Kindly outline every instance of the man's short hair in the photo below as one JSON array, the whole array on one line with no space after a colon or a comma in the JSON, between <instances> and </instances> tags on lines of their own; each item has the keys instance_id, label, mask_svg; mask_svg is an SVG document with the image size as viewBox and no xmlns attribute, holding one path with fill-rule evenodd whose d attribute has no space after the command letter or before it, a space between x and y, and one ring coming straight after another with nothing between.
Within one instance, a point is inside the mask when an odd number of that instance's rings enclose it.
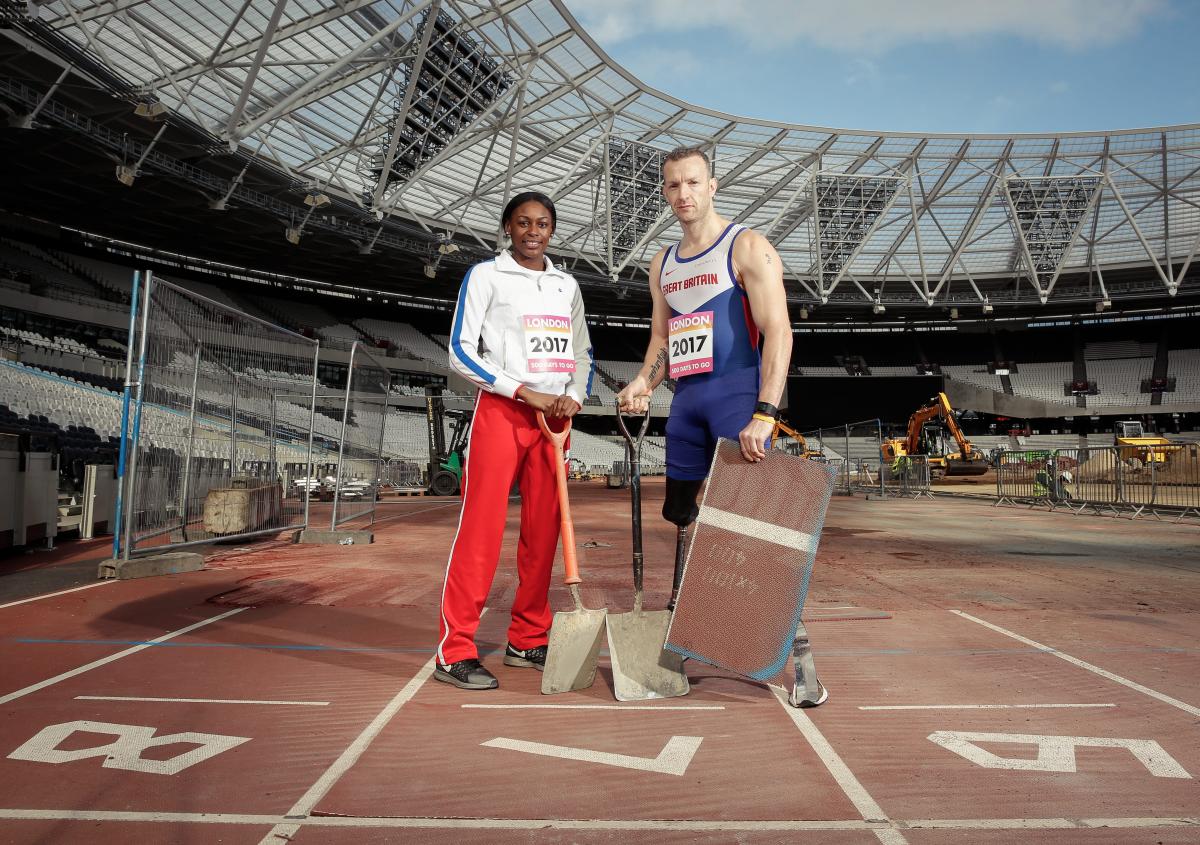
<instances>
[{"instance_id":1,"label":"man's short hair","mask_svg":"<svg viewBox=\"0 0 1200 845\"><path fill-rule=\"evenodd\" d=\"M665 174L665 167L668 162L673 162L682 160L693 156L700 157L705 163L706 168L711 178L712 172L712 166L708 155L702 147L698 146L686 146L676 148L669 152L663 160L663 169Z\"/></svg>"}]
</instances>

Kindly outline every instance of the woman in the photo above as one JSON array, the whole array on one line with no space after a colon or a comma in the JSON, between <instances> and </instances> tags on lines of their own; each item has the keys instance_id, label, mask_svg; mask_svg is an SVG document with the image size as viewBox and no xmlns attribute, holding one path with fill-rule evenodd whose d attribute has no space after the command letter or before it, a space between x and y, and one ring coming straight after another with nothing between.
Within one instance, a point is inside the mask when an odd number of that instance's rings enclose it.
<instances>
[{"instance_id":1,"label":"woman","mask_svg":"<svg viewBox=\"0 0 1200 845\"><path fill-rule=\"evenodd\" d=\"M523 192L512 198L503 211L502 226L512 245L493 260L472 266L461 286L453 322L449 359L452 367L479 387L464 471L462 512L450 555L442 594L440 632L434 678L464 689L495 689L499 681L480 663L474 637L498 563L510 491L515 479L521 492L522 509L517 560L518 580L504 658L505 665L543 670L552 615L548 601L549 582L559 534L559 516L553 448L540 431L535 414L540 410L549 418L570 418L578 412L591 387L592 355L579 286L571 275L555 267L544 254L557 222L553 201L539 192Z\"/></svg>"}]
</instances>

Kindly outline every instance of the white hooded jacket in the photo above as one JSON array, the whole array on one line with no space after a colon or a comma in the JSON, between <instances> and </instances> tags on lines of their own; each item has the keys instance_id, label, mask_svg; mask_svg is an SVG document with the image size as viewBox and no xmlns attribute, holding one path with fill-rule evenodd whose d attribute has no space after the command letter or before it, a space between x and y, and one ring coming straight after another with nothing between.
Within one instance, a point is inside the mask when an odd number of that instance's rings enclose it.
<instances>
[{"instance_id":1,"label":"white hooded jacket","mask_svg":"<svg viewBox=\"0 0 1200 845\"><path fill-rule=\"evenodd\" d=\"M452 368L484 390L513 398L522 384L532 390L557 395L566 393L582 406L591 389L593 358L581 294L576 280L546 259L546 269L540 273L523 267L505 249L495 259L475 265L468 272L460 288L449 345L449 363Z\"/></svg>"}]
</instances>

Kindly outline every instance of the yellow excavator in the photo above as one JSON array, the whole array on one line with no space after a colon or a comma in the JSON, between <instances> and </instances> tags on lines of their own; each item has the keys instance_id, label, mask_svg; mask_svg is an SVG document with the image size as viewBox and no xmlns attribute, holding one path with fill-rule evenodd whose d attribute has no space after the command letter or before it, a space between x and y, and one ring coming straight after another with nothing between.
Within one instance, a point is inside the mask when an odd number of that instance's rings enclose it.
<instances>
[{"instance_id":1,"label":"yellow excavator","mask_svg":"<svg viewBox=\"0 0 1200 845\"><path fill-rule=\"evenodd\" d=\"M824 453L820 450L810 450L806 440L803 436L780 419L777 419L775 423L775 430L773 434L773 439L778 437L781 434L790 437L795 440L798 446L798 450L795 454L801 457L811 459L824 459Z\"/></svg>"},{"instance_id":2,"label":"yellow excavator","mask_svg":"<svg viewBox=\"0 0 1200 845\"><path fill-rule=\"evenodd\" d=\"M906 437L885 439L880 447L883 461L893 463L906 456L922 454L927 456L931 477L952 476L975 476L985 474L990 467L987 458L972 446L959 428L946 393L940 392L911 416L908 422ZM926 424L940 417L958 445L959 452L943 455L937 454L936 448L926 436Z\"/></svg>"}]
</instances>

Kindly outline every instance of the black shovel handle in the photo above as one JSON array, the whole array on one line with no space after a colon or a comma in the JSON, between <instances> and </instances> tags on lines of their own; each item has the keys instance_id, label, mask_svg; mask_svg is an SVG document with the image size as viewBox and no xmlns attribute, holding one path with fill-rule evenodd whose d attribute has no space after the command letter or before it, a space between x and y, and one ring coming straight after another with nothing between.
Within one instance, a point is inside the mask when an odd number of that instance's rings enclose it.
<instances>
[{"instance_id":1,"label":"black shovel handle","mask_svg":"<svg viewBox=\"0 0 1200 845\"><path fill-rule=\"evenodd\" d=\"M643 589L643 554L641 508L641 485L640 468L641 448L650 420L650 412L648 407L636 436L631 433L626 424L619 402L616 402L616 414L618 425L626 440L626 454L630 477L633 550L633 577L636 596L640 596Z\"/></svg>"}]
</instances>

